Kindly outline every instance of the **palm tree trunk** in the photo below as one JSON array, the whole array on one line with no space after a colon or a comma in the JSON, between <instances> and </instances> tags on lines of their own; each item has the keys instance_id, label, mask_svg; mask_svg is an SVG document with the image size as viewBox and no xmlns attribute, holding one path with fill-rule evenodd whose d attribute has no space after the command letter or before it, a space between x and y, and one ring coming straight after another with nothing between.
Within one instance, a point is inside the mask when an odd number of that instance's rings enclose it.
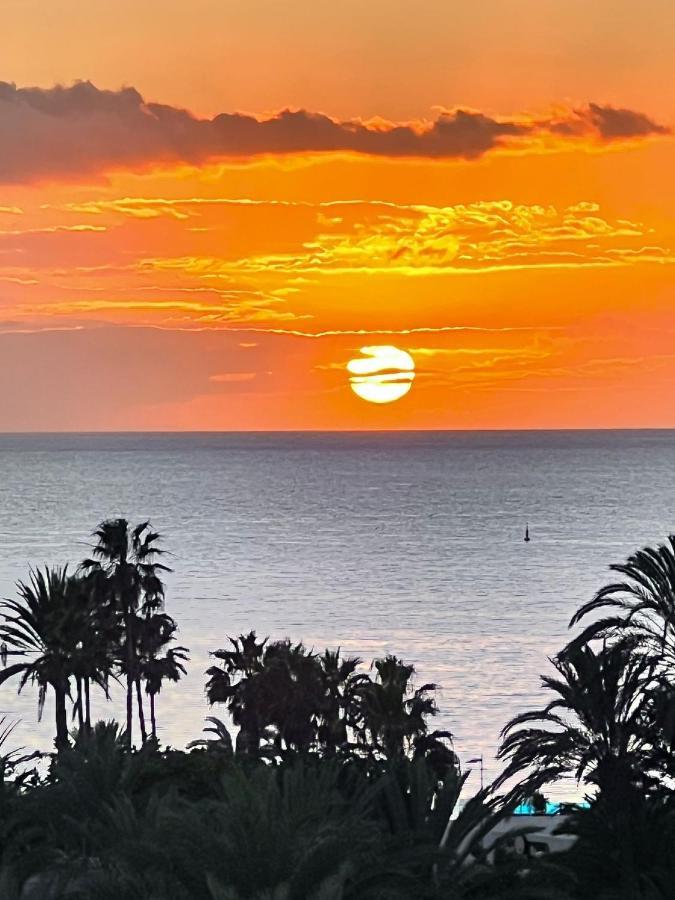
<instances>
[{"instance_id":1,"label":"palm tree trunk","mask_svg":"<svg viewBox=\"0 0 675 900\"><path fill-rule=\"evenodd\" d=\"M135 668L134 663L134 654L132 628L132 617L128 613L125 618L127 669L126 679L127 683L126 710L127 726L127 733L126 737L128 746L132 747L133 706L133 697L134 675Z\"/></svg>"},{"instance_id":2,"label":"palm tree trunk","mask_svg":"<svg viewBox=\"0 0 675 900\"><path fill-rule=\"evenodd\" d=\"M144 711L142 697L140 677L135 679L136 693L137 697L139 722L141 731L142 741L144 744L147 739L147 734Z\"/></svg>"},{"instance_id":3,"label":"palm tree trunk","mask_svg":"<svg viewBox=\"0 0 675 900\"><path fill-rule=\"evenodd\" d=\"M77 693L76 706L78 726L79 731L82 732L83 728L83 713L82 690L82 679L80 676L76 676L76 685Z\"/></svg>"},{"instance_id":4,"label":"palm tree trunk","mask_svg":"<svg viewBox=\"0 0 675 900\"><path fill-rule=\"evenodd\" d=\"M90 681L88 675L84 679L84 688L85 710L85 727L88 733L91 729L91 721L90 698Z\"/></svg>"},{"instance_id":5,"label":"palm tree trunk","mask_svg":"<svg viewBox=\"0 0 675 900\"><path fill-rule=\"evenodd\" d=\"M131 675L127 675L126 702L126 741L128 746L132 747L132 730L133 708L133 680Z\"/></svg>"},{"instance_id":6,"label":"palm tree trunk","mask_svg":"<svg viewBox=\"0 0 675 900\"><path fill-rule=\"evenodd\" d=\"M151 726L153 740L157 738L156 722L155 709L155 694L153 691L150 695L150 706Z\"/></svg>"},{"instance_id":7,"label":"palm tree trunk","mask_svg":"<svg viewBox=\"0 0 675 900\"><path fill-rule=\"evenodd\" d=\"M66 703L66 691L64 686L59 684L54 684L53 686L55 697L56 744L57 751L67 749L69 745Z\"/></svg>"},{"instance_id":8,"label":"palm tree trunk","mask_svg":"<svg viewBox=\"0 0 675 900\"><path fill-rule=\"evenodd\" d=\"M254 717L251 717L241 723L240 729L236 739L236 750L237 754L255 754L259 750L260 744L260 730L257 721Z\"/></svg>"}]
</instances>

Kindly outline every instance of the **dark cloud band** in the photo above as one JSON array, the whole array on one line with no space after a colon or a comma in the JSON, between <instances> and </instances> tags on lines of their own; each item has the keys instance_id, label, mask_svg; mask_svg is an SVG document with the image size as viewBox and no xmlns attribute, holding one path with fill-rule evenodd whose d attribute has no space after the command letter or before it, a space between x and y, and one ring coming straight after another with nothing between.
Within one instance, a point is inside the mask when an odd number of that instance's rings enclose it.
<instances>
[{"instance_id":1,"label":"dark cloud band","mask_svg":"<svg viewBox=\"0 0 675 900\"><path fill-rule=\"evenodd\" d=\"M600 143L663 134L669 131L640 112L595 104L545 119L498 119L476 111L456 110L439 114L434 122L418 125L389 123L376 125L357 121L339 121L318 113L286 110L264 120L238 113L223 113L211 119L199 119L182 109L146 101L133 87L115 91L101 90L86 80L68 87L22 88L0 81L0 180L4 183L66 178L81 178L118 169L139 169L158 164L185 163L199 164L211 159L302 152L353 152L382 157L453 158L475 159L498 147L546 134L572 140L587 137Z\"/></svg>"}]
</instances>

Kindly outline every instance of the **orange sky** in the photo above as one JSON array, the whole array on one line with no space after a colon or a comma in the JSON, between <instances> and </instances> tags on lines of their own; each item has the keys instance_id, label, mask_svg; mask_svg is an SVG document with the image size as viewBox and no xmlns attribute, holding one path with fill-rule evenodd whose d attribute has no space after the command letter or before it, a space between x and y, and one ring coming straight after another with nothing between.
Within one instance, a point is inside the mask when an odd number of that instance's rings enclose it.
<instances>
[{"instance_id":1,"label":"orange sky","mask_svg":"<svg viewBox=\"0 0 675 900\"><path fill-rule=\"evenodd\" d=\"M402 2L177 2L98 2L8 0L0 47L0 305L0 430L390 428L675 427L675 409L669 401L675 379L675 85L672 74L675 16L670 0L576 2L493 0L471 5L428 2L419 11ZM410 394L390 406L367 404L351 392L344 365L362 346L392 343L414 356L417 374Z\"/></svg>"}]
</instances>

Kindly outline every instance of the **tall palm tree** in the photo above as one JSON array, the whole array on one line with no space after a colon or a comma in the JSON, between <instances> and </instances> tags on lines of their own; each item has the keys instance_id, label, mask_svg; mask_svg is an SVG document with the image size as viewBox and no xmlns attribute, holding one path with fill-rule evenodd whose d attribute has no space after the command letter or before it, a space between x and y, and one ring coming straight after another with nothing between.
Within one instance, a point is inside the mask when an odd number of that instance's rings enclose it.
<instances>
[{"instance_id":1,"label":"tall palm tree","mask_svg":"<svg viewBox=\"0 0 675 900\"><path fill-rule=\"evenodd\" d=\"M113 675L115 660L119 652L121 629L119 618L111 604L99 602L99 598L86 578L74 575L71 579L72 601L77 610L71 636L74 647L72 661L77 694L75 705L80 730L91 728L91 710L90 687L92 683L99 685L107 697L109 680Z\"/></svg>"},{"instance_id":2,"label":"tall palm tree","mask_svg":"<svg viewBox=\"0 0 675 900\"><path fill-rule=\"evenodd\" d=\"M137 686L137 644L135 629L138 613L147 613L161 609L164 599L164 586L161 576L172 570L158 560L167 552L157 546L160 535L152 529L147 521L132 528L126 519L119 518L103 521L93 533L96 540L92 557L83 561L80 569L99 596L101 603L111 602L120 617L124 629L123 652L123 663L126 680L126 706L127 740L131 746L132 740L134 690Z\"/></svg>"},{"instance_id":3,"label":"tall palm tree","mask_svg":"<svg viewBox=\"0 0 675 900\"><path fill-rule=\"evenodd\" d=\"M634 643L622 641L595 650L589 645L572 645L552 662L558 675L542 676L542 684L554 697L543 709L520 714L510 721L502 732L502 742L498 756L510 760L498 783L503 783L514 776L529 773L526 778L528 789L552 782L569 775L596 785L601 795L611 803L620 804L635 784L644 780L651 752L651 738L646 724L649 720L648 700L653 682L655 663L648 656L636 655Z\"/></svg>"},{"instance_id":4,"label":"tall palm tree","mask_svg":"<svg viewBox=\"0 0 675 900\"><path fill-rule=\"evenodd\" d=\"M66 700L69 695L75 649L74 637L79 627L78 617L79 607L74 601L73 584L65 566L31 570L28 582L17 582L18 598L0 603L0 613L4 620L0 628L0 637L6 644L28 658L13 664L0 671L0 684L20 674L19 693L28 682L38 684L38 718L41 718L48 689L52 689L55 700L56 746L59 751L68 746L68 729Z\"/></svg>"}]
</instances>

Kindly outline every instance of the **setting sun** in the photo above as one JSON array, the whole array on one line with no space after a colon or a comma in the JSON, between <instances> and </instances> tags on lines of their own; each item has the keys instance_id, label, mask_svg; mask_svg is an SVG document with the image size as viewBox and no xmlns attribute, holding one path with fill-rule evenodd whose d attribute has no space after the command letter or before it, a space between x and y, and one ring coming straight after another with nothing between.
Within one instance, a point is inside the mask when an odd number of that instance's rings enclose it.
<instances>
[{"instance_id":1,"label":"setting sun","mask_svg":"<svg viewBox=\"0 0 675 900\"><path fill-rule=\"evenodd\" d=\"M357 396L369 402L381 404L391 403L405 396L410 390L414 376L414 361L410 354L393 346L367 346L360 349L365 358L358 358L350 360L347 365L347 369L351 374L350 380L351 388Z\"/></svg>"}]
</instances>

